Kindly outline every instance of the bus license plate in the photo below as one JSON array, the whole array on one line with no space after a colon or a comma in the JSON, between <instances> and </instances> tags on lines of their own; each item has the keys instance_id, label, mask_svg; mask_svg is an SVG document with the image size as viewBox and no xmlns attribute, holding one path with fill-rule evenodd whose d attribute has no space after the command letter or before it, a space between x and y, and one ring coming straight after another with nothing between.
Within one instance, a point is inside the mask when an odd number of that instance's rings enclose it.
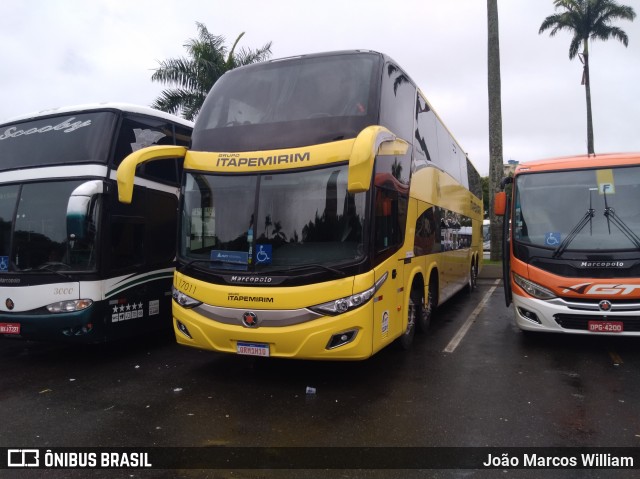
<instances>
[{"instance_id":1,"label":"bus license plate","mask_svg":"<svg viewBox=\"0 0 640 479\"><path fill-rule=\"evenodd\" d=\"M20 323L0 323L0 334L8 334L19 335L20 333Z\"/></svg>"},{"instance_id":2,"label":"bus license plate","mask_svg":"<svg viewBox=\"0 0 640 479\"><path fill-rule=\"evenodd\" d=\"M266 357L270 356L269 344L255 343L237 342L237 353L241 355L259 356Z\"/></svg>"},{"instance_id":3,"label":"bus license plate","mask_svg":"<svg viewBox=\"0 0 640 479\"><path fill-rule=\"evenodd\" d=\"M616 333L623 332L623 323L619 321L588 321L588 330L591 332L607 332Z\"/></svg>"}]
</instances>

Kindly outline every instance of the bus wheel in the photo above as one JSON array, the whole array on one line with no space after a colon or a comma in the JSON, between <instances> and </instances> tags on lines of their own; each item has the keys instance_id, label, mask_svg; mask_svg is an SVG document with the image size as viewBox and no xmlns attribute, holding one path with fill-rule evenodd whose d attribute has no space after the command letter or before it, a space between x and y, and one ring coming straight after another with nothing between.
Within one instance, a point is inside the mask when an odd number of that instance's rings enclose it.
<instances>
[{"instance_id":1,"label":"bus wheel","mask_svg":"<svg viewBox=\"0 0 640 479\"><path fill-rule=\"evenodd\" d=\"M468 283L467 288L468 292L472 292L477 289L477 282L478 270L477 266L475 262L472 262L470 270Z\"/></svg>"},{"instance_id":2,"label":"bus wheel","mask_svg":"<svg viewBox=\"0 0 640 479\"><path fill-rule=\"evenodd\" d=\"M412 292L412 296L414 296L414 302L417 306L416 311L416 321L418 329L421 333L427 333L430 326L432 316L435 309L435 303L436 299L435 286L434 282L429 282L428 293L426 302L423 303L421 294L417 292Z\"/></svg>"},{"instance_id":3,"label":"bus wheel","mask_svg":"<svg viewBox=\"0 0 640 479\"><path fill-rule=\"evenodd\" d=\"M409 299L409 303L407 315L407 327L403 334L400 337L398 341L400 346L403 350L407 350L411 347L415 335L416 325L416 315L417 311L416 304L421 304L415 302L413 292L412 292Z\"/></svg>"}]
</instances>

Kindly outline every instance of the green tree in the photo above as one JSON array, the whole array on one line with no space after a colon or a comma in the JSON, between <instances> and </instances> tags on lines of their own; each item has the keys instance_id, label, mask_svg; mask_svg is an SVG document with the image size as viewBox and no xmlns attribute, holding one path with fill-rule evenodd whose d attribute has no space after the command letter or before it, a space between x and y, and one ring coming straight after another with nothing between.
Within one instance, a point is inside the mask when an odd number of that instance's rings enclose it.
<instances>
[{"instance_id":1,"label":"green tree","mask_svg":"<svg viewBox=\"0 0 640 479\"><path fill-rule=\"evenodd\" d=\"M229 51L225 45L225 38L211 34L203 23L196 22L198 33L197 38L189 39L184 46L188 53L188 57L174 58L162 61L151 77L152 81L172 85L173 88L165 89L151 106L155 108L169 113L181 115L188 120L194 120L198 113L209 91L215 83L225 72L237 67L267 60L271 55L271 41L256 50L241 48L236 51L237 46L244 33L238 36Z\"/></svg>"},{"instance_id":2,"label":"green tree","mask_svg":"<svg viewBox=\"0 0 640 479\"><path fill-rule=\"evenodd\" d=\"M566 30L573 34L569 49L569 58L573 59L577 54L583 64L582 83L585 87L587 112L587 132L588 154L594 154L594 141L592 117L589 66L589 39L597 39L605 41L611 38L615 38L627 46L628 38L625 32L612 23L620 19L633 21L636 15L632 7L619 4L614 0L555 0L554 5L558 12L545 18L539 29L539 35L548 30L551 37L559 31ZM583 52L578 53L581 47Z\"/></svg>"},{"instance_id":3,"label":"green tree","mask_svg":"<svg viewBox=\"0 0 640 479\"><path fill-rule=\"evenodd\" d=\"M496 216L493 211L494 197L497 192L504 173L503 162L502 122L501 109L501 83L499 37L498 13L497 0L487 0L488 42L488 91L489 113L489 202L490 232L491 243L490 260L499 260L502 256L502 217Z\"/></svg>"}]
</instances>

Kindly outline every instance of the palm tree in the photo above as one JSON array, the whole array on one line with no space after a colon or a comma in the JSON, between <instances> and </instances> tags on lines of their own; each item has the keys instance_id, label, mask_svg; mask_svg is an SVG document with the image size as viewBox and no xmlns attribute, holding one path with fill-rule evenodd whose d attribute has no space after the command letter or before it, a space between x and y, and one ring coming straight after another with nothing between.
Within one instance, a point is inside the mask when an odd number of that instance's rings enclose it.
<instances>
[{"instance_id":1,"label":"palm tree","mask_svg":"<svg viewBox=\"0 0 640 479\"><path fill-rule=\"evenodd\" d=\"M175 88L164 90L151 106L157 109L174 114L180 114L188 120L193 120L199 112L208 92L219 78L227 71L237 67L267 60L271 55L271 42L256 50L242 48L236 51L237 46L244 33L240 33L229 52L224 45L225 41L224 37L211 34L203 23L196 22L198 37L194 39L189 39L184 46L188 53L188 57L174 58L159 62L159 66L152 75L152 81L175 85Z\"/></svg>"},{"instance_id":2,"label":"palm tree","mask_svg":"<svg viewBox=\"0 0 640 479\"><path fill-rule=\"evenodd\" d=\"M501 107L501 79L500 66L498 13L497 0L487 0L488 38L488 89L489 111L489 175L490 229L491 243L490 260L499 260L502 256L502 217L496 216L493 210L493 198L498 190L504 173L503 164L502 124Z\"/></svg>"},{"instance_id":3,"label":"palm tree","mask_svg":"<svg viewBox=\"0 0 640 479\"><path fill-rule=\"evenodd\" d=\"M587 132L588 154L594 154L594 147L589 70L589 56L588 39L597 39L605 41L613 37L628 46L628 38L625 32L612 24L616 20L621 19L633 21L636 15L632 7L618 4L615 0L554 0L555 9L561 11L546 18L540 27L539 34L550 29L550 36L554 36L558 31L566 30L574 34L569 49L569 58L573 59L577 54L583 64L582 84L585 85L587 109ZM578 52L582 46L582 53Z\"/></svg>"}]
</instances>

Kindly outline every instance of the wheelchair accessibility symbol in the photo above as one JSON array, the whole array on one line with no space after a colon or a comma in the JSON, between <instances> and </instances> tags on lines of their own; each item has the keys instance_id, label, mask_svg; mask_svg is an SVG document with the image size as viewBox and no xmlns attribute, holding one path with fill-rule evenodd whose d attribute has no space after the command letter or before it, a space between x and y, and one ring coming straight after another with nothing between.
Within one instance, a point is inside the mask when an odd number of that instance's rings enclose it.
<instances>
[{"instance_id":1,"label":"wheelchair accessibility symbol","mask_svg":"<svg viewBox=\"0 0 640 479\"><path fill-rule=\"evenodd\" d=\"M558 246L561 242L561 232L549 232L545 234L545 245L550 246Z\"/></svg>"},{"instance_id":2,"label":"wheelchair accessibility symbol","mask_svg":"<svg viewBox=\"0 0 640 479\"><path fill-rule=\"evenodd\" d=\"M272 245L268 244L258 244L257 246L258 250L256 254L256 264L270 264L272 259Z\"/></svg>"},{"instance_id":3,"label":"wheelchair accessibility symbol","mask_svg":"<svg viewBox=\"0 0 640 479\"><path fill-rule=\"evenodd\" d=\"M9 266L9 257L7 256L0 256L0 272L8 272Z\"/></svg>"}]
</instances>

